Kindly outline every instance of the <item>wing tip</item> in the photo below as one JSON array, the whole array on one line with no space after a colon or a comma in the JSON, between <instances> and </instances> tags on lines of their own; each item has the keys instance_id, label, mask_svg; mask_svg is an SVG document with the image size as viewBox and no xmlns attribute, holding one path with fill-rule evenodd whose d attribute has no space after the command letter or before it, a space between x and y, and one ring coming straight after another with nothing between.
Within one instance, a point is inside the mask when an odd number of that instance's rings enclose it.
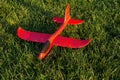
<instances>
[{"instance_id":1,"label":"wing tip","mask_svg":"<svg viewBox=\"0 0 120 80\"><path fill-rule=\"evenodd\" d=\"M17 30L17 36L22 39L27 40L27 39L30 35L28 32L26 35L26 31L23 29L21 29L23 28L19 26Z\"/></svg>"},{"instance_id":2,"label":"wing tip","mask_svg":"<svg viewBox=\"0 0 120 80\"><path fill-rule=\"evenodd\" d=\"M19 25L17 31L18 38L20 35L20 33L22 29Z\"/></svg>"},{"instance_id":3,"label":"wing tip","mask_svg":"<svg viewBox=\"0 0 120 80\"><path fill-rule=\"evenodd\" d=\"M82 48L88 45L92 40L92 38L87 39L89 40L84 40L83 43L84 43L81 47L81 45L77 48Z\"/></svg>"}]
</instances>

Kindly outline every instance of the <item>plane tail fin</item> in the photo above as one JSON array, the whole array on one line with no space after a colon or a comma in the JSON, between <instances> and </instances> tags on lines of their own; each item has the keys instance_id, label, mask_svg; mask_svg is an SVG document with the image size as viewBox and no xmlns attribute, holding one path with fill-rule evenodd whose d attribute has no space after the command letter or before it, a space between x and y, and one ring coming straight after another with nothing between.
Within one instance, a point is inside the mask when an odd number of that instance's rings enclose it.
<instances>
[{"instance_id":1,"label":"plane tail fin","mask_svg":"<svg viewBox=\"0 0 120 80\"><path fill-rule=\"evenodd\" d=\"M76 25L81 24L85 21L83 20L79 20L71 18L68 22L69 25ZM57 17L53 17L53 21L57 23L63 23L64 22L64 18Z\"/></svg>"},{"instance_id":2,"label":"plane tail fin","mask_svg":"<svg viewBox=\"0 0 120 80\"><path fill-rule=\"evenodd\" d=\"M71 18L70 13L70 4L68 4L66 9L65 12L65 17L64 18L54 17L53 16L53 21L59 23L63 23L68 22L68 24L75 25L80 24L84 22L84 20L79 20Z\"/></svg>"},{"instance_id":3,"label":"plane tail fin","mask_svg":"<svg viewBox=\"0 0 120 80\"><path fill-rule=\"evenodd\" d=\"M71 17L70 16L70 4L68 4L66 10L65 9L65 13L64 24L67 20L67 23L69 21Z\"/></svg>"}]
</instances>

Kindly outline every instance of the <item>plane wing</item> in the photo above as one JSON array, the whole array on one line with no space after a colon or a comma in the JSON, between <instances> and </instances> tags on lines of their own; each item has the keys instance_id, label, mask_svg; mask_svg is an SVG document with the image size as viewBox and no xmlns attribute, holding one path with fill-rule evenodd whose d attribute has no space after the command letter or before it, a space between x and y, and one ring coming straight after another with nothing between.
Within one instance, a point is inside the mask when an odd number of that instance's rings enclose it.
<instances>
[{"instance_id":1,"label":"plane wing","mask_svg":"<svg viewBox=\"0 0 120 80\"><path fill-rule=\"evenodd\" d=\"M72 38L62 37L64 36L58 36L58 38L57 36L53 42L53 45L65 47L72 48L81 48L86 46L90 43L91 39L85 40L80 40ZM35 42L39 42L43 43L47 42L45 41L49 39L48 38L52 35L51 34L47 34L43 33L33 32L27 31L23 29L20 27L19 27L17 31L17 33L18 37L24 40Z\"/></svg>"}]
</instances>

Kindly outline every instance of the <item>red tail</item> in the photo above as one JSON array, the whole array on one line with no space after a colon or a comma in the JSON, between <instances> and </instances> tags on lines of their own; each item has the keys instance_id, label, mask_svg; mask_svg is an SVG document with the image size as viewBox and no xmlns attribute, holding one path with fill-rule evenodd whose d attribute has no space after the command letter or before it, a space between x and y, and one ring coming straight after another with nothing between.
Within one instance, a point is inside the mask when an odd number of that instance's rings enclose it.
<instances>
[{"instance_id":1,"label":"red tail","mask_svg":"<svg viewBox=\"0 0 120 80\"><path fill-rule=\"evenodd\" d=\"M81 24L85 21L83 20L79 20L71 18L68 23L68 24L72 25L76 25ZM64 22L64 18L57 17L53 17L53 21L59 23L63 23Z\"/></svg>"},{"instance_id":2,"label":"red tail","mask_svg":"<svg viewBox=\"0 0 120 80\"><path fill-rule=\"evenodd\" d=\"M71 17L70 16L70 4L68 4L66 10L65 9L65 14L64 23L69 21Z\"/></svg>"},{"instance_id":3,"label":"red tail","mask_svg":"<svg viewBox=\"0 0 120 80\"><path fill-rule=\"evenodd\" d=\"M55 22L62 23L66 23L67 21L67 24L73 24L71 25L80 24L84 22L84 20L80 20L72 19L70 15L70 4L68 4L66 9L65 12L65 18L54 17L53 20Z\"/></svg>"}]
</instances>

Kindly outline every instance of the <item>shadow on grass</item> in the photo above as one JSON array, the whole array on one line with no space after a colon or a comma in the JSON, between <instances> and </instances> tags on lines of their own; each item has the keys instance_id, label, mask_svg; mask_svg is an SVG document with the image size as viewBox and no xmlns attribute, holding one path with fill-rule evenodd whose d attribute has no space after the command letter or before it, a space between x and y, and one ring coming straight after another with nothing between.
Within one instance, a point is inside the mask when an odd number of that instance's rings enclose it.
<instances>
[{"instance_id":1,"label":"shadow on grass","mask_svg":"<svg viewBox=\"0 0 120 80\"><path fill-rule=\"evenodd\" d=\"M3 26L6 26L2 28L4 28L6 33L13 35L13 38L14 36L16 42L20 42L19 43L20 46L22 42L25 44L30 43L29 46L30 49L31 47L31 51L35 52L38 51L39 53L38 49L39 51L41 47L41 43L39 46L39 43L27 42L27 43L24 41L18 38L16 34L17 34L17 29L19 25L25 29L29 30L30 31L40 32L49 33L53 33L56 29L57 28L55 24L54 24L52 20L53 14L52 12L46 11L42 8L36 5L31 5L31 2L30 1L26 3L26 2L23 1L25 0L20 1L18 1L16 2L18 6L19 5L28 9L29 10L29 14L31 15L27 16L29 18L25 20L29 20L26 22L21 21L20 23L17 23L13 25L9 24L11 23L3 22ZM36 49L37 45L39 48Z\"/></svg>"}]
</instances>

